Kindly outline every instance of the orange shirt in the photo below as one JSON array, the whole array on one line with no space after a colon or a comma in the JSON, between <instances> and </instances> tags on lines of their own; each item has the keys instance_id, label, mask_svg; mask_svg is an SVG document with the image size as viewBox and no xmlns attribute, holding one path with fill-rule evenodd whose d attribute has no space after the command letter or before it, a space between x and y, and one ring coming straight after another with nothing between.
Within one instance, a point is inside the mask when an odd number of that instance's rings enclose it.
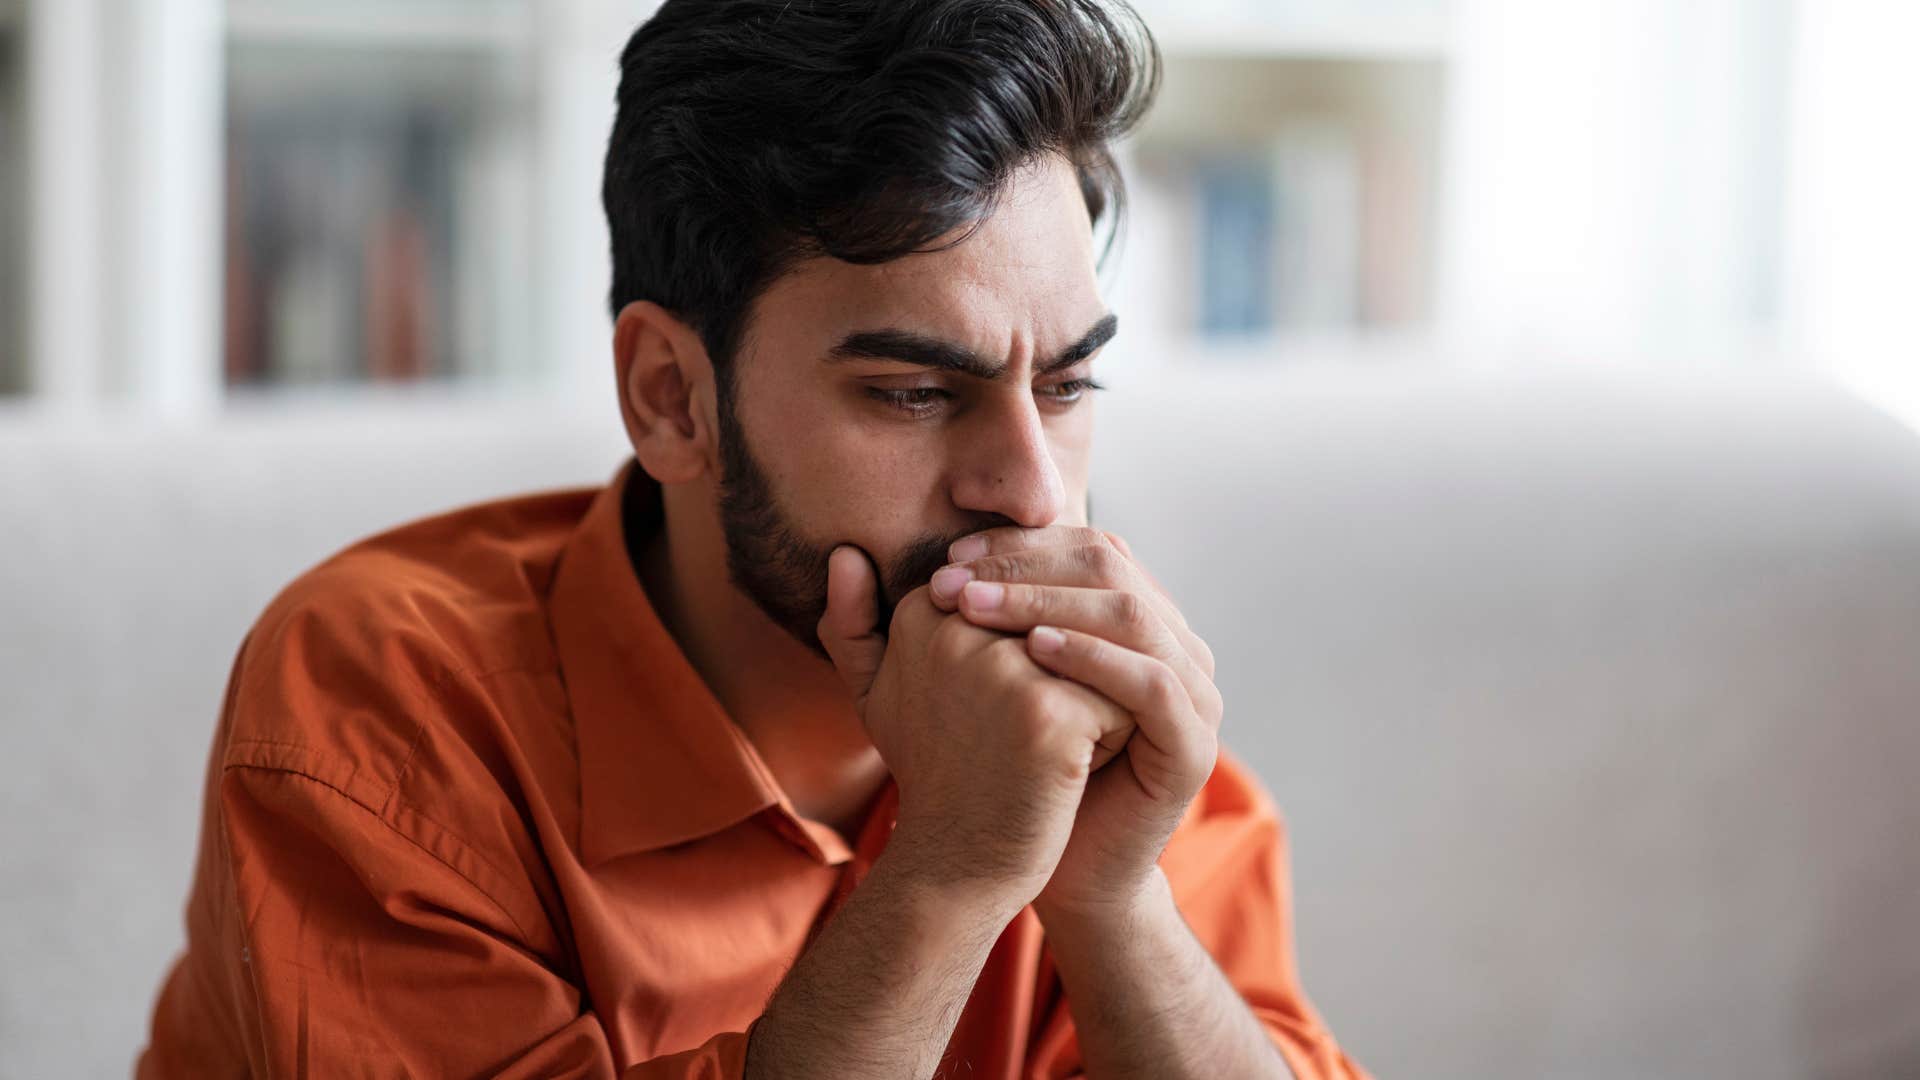
<instances>
[{"instance_id":1,"label":"orange shirt","mask_svg":"<svg viewBox=\"0 0 1920 1080\"><path fill-rule=\"evenodd\" d=\"M832 828L799 815L654 614L628 555L626 525L657 526L659 490L630 459L609 486L499 500L409 524L353 545L292 582L268 607L238 651L211 756L195 884L187 908L188 947L165 981L138 1076L458 1076L716 1078L740 1076L748 1031L787 970L886 845L898 800L890 780L875 799L852 847ZM1305 1000L1295 977L1282 822L1249 771L1225 753L1161 860L1180 910L1302 1078L1360 1077ZM1029 907L999 937L958 1023L948 1052L982 1078L1079 1076L1073 1024L1037 920Z\"/></svg>"}]
</instances>

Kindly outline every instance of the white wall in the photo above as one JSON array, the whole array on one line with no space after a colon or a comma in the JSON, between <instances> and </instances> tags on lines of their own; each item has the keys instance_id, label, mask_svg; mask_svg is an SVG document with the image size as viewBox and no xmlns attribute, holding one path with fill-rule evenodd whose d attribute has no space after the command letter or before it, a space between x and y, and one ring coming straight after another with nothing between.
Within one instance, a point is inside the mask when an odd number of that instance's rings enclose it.
<instances>
[{"instance_id":1,"label":"white wall","mask_svg":"<svg viewBox=\"0 0 1920 1080\"><path fill-rule=\"evenodd\" d=\"M1797 348L1848 387L1920 429L1920 140L1915 109L1920 105L1920 6L1895 0L1809 0L1801 5L1797 26L1797 93L1792 121L1789 327Z\"/></svg>"},{"instance_id":2,"label":"white wall","mask_svg":"<svg viewBox=\"0 0 1920 1080\"><path fill-rule=\"evenodd\" d=\"M1441 322L1448 339L1483 356L1609 362L1632 358L1682 365L1719 362L1746 367L1776 351L1785 138L1778 125L1786 106L1791 0L1620 0L1460 0L1458 12L1444 201Z\"/></svg>"}]
</instances>

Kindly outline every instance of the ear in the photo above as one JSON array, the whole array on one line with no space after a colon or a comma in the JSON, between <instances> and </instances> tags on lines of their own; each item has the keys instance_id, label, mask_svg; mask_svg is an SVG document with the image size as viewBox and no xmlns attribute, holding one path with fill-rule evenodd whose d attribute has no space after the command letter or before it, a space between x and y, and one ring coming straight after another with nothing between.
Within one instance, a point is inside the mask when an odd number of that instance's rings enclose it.
<instances>
[{"instance_id":1,"label":"ear","mask_svg":"<svg viewBox=\"0 0 1920 1080\"><path fill-rule=\"evenodd\" d=\"M717 470L718 454L713 406L714 383L711 362L698 334L673 314L651 301L634 301L621 310L614 327L614 356L622 417L639 462L647 473L662 484L685 483Z\"/></svg>"}]
</instances>

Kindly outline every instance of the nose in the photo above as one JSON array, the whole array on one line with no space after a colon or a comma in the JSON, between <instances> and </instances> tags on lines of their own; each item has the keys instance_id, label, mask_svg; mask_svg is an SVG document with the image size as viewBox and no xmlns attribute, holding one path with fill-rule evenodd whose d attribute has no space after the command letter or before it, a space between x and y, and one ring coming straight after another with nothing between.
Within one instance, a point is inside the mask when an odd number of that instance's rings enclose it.
<instances>
[{"instance_id":1,"label":"nose","mask_svg":"<svg viewBox=\"0 0 1920 1080\"><path fill-rule=\"evenodd\" d=\"M959 509L1003 516L1021 527L1038 528L1052 524L1065 511L1066 493L1038 409L1031 394L1012 394L976 411L973 424L956 433L964 442L953 484L952 499Z\"/></svg>"}]
</instances>

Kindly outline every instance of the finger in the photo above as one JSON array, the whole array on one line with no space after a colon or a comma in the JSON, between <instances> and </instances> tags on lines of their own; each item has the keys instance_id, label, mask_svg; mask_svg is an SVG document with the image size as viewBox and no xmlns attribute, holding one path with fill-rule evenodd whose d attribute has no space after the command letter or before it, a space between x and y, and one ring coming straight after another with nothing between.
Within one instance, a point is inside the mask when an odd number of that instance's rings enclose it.
<instances>
[{"instance_id":1,"label":"finger","mask_svg":"<svg viewBox=\"0 0 1920 1080\"><path fill-rule=\"evenodd\" d=\"M1114 701L1090 686L1069 681L1066 685L1084 695L1084 704L1095 714L1098 733L1095 737L1088 767L1089 774L1096 772L1126 749L1137 729L1137 724L1131 710Z\"/></svg>"},{"instance_id":2,"label":"finger","mask_svg":"<svg viewBox=\"0 0 1920 1080\"><path fill-rule=\"evenodd\" d=\"M1155 658L1075 630L1041 625L1027 635L1029 654L1041 667L1096 691L1128 710L1137 726L1127 746L1137 776L1150 797L1186 802L1199 792L1211 770L1215 735L1196 713L1182 681L1170 666Z\"/></svg>"},{"instance_id":3,"label":"finger","mask_svg":"<svg viewBox=\"0 0 1920 1080\"><path fill-rule=\"evenodd\" d=\"M1103 535L1135 568L1163 600L1173 616L1173 624L1190 654L1209 679L1214 676L1216 669L1214 654L1205 641L1192 631L1184 613L1174 601L1171 594L1142 562L1136 557L1127 541L1117 533L1102 530Z\"/></svg>"},{"instance_id":4,"label":"finger","mask_svg":"<svg viewBox=\"0 0 1920 1080\"><path fill-rule=\"evenodd\" d=\"M1185 619L1164 587L1134 556L1129 545L1118 534L1091 527L1065 526L1050 526L1039 529L1008 527L985 530L963 538L949 546L949 559L955 563L969 562L996 555L1005 555L1051 547L1111 546L1137 568L1147 585L1166 602L1171 611L1171 620L1184 627Z\"/></svg>"},{"instance_id":5,"label":"finger","mask_svg":"<svg viewBox=\"0 0 1920 1080\"><path fill-rule=\"evenodd\" d=\"M1088 527L1056 525L1039 528L1009 526L985 530L955 541L949 548L948 557L952 562L967 562L987 556L1044 547L1073 547L1107 542L1103 531Z\"/></svg>"},{"instance_id":6,"label":"finger","mask_svg":"<svg viewBox=\"0 0 1920 1080\"><path fill-rule=\"evenodd\" d=\"M1196 703L1207 701L1213 692L1211 682L1174 632L1160 616L1152 600L1132 591L1064 586L973 581L960 590L959 611L970 623L1008 633L1024 633L1041 624L1062 627L1093 635L1160 660L1172 666L1187 685Z\"/></svg>"},{"instance_id":7,"label":"finger","mask_svg":"<svg viewBox=\"0 0 1920 1080\"><path fill-rule=\"evenodd\" d=\"M1193 631L1168 594L1154 583L1150 575L1119 547L1107 542L1023 549L951 565L933 574L929 593L936 607L944 611L958 610L958 594L968 580L1043 584L1136 591L1149 598L1165 623L1199 668L1211 678L1214 670L1212 651Z\"/></svg>"},{"instance_id":8,"label":"finger","mask_svg":"<svg viewBox=\"0 0 1920 1080\"><path fill-rule=\"evenodd\" d=\"M878 578L869 558L857 547L842 544L829 555L827 607L817 626L817 635L853 697L857 708L863 711L866 697L885 652L886 639L878 622Z\"/></svg>"},{"instance_id":9,"label":"finger","mask_svg":"<svg viewBox=\"0 0 1920 1080\"><path fill-rule=\"evenodd\" d=\"M955 609L959 590L967 580L977 580L1117 589L1145 588L1146 582L1136 567L1117 550L1104 543L1069 546L1051 546L998 554L944 567L933 575L930 587L934 604L950 611Z\"/></svg>"},{"instance_id":10,"label":"finger","mask_svg":"<svg viewBox=\"0 0 1920 1080\"><path fill-rule=\"evenodd\" d=\"M993 647L1017 649L1020 664L1051 693L1064 695L1072 699L1079 707L1063 711L1062 717L1069 716L1082 724L1078 733L1090 742L1088 770L1089 777L1126 749L1137 725L1131 711L1095 689L1069 679L1056 678L1027 654L1028 644L1024 636L1012 636L970 627L974 633L989 635L996 640ZM964 618L948 617L965 624Z\"/></svg>"},{"instance_id":11,"label":"finger","mask_svg":"<svg viewBox=\"0 0 1920 1080\"><path fill-rule=\"evenodd\" d=\"M1138 571L1153 588L1158 593L1171 604L1172 600L1171 595L1159 581L1133 553L1129 544L1118 534L1102 530L1102 534ZM1182 621L1184 625L1184 615Z\"/></svg>"}]
</instances>

